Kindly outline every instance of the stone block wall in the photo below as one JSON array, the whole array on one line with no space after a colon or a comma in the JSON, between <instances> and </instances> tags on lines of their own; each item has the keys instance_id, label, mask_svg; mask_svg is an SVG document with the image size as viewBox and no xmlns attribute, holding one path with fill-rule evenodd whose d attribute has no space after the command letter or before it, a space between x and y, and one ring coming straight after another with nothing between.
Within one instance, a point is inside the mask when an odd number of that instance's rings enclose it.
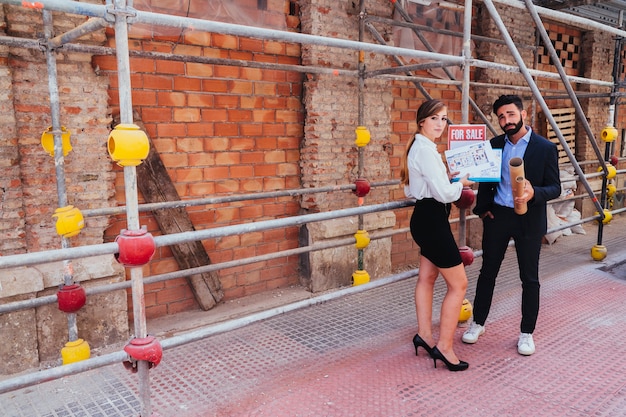
<instances>
[{"instance_id":1,"label":"stone block wall","mask_svg":"<svg viewBox=\"0 0 626 417\"><path fill-rule=\"evenodd\" d=\"M59 207L54 159L42 147L41 136L51 125L51 104L45 55L40 48L4 47L0 48L0 109L2 113L0 135L0 235L0 257L62 248L61 238L56 234L54 211ZM84 54L65 52L56 54L57 64L56 82L58 89L61 124L70 131L73 150L63 157L67 203L82 210L113 205L114 177L106 146L110 120L107 98L108 79L98 76L91 66L90 57ZM54 303L40 307L23 309L0 315L0 325L4 342L0 347L0 374L11 374L48 362L58 362L61 349L68 340L67 319ZM77 313L78 335L89 343L95 350L128 339L126 291L118 290L103 296L88 297L87 305ZM63 268L60 263L0 270L0 304L9 304L55 293L63 278ZM37 40L43 35L41 12L5 4L0 10L0 29L3 35ZM73 279L87 287L101 283L124 281L124 270L109 255L75 261ZM68 239L70 247L102 243L104 231L108 224L107 217L85 218L85 226L79 235ZM63 33L83 22L85 18L54 15L54 33ZM82 40L87 43L98 44L104 41L104 31L99 31Z\"/></svg>"},{"instance_id":2,"label":"stone block wall","mask_svg":"<svg viewBox=\"0 0 626 417\"><path fill-rule=\"evenodd\" d=\"M304 82L304 102L306 113L300 163L302 184L305 188L353 183L359 177L367 179L370 183L389 180L390 176L391 112L392 101L391 82L367 79L362 88L362 102L359 104L359 84L356 77L331 74L309 74ZM358 2L338 2L327 0L301 1L301 27L303 33L349 40L359 40L360 11ZM352 274L357 268L357 250L353 247L341 247L304 255L301 271L303 283L314 292L351 284ZM320 68L337 68L356 71L359 65L359 51L347 50L323 46L307 45L302 48L302 63ZM351 236L358 230L358 220L346 218L302 226L301 234L309 244ZM372 241L364 251L364 268L373 279L387 275L391 268L391 238ZM308 212L329 211L358 205L358 198L350 192L336 192L311 195L302 201L302 209ZM370 216L364 227L370 233L387 229L395 224L393 212L382 215ZM391 61L388 57L363 52L362 61L367 71L389 66ZM392 11L391 3L367 2L365 13L390 18ZM364 199L364 204L374 204L388 201L389 189L374 187ZM360 125L367 127L372 135L368 145L359 149L355 144L355 128ZM363 30L364 41L376 43L370 33ZM359 151L364 164L359 169ZM333 230L330 234L322 230Z\"/></svg>"}]
</instances>

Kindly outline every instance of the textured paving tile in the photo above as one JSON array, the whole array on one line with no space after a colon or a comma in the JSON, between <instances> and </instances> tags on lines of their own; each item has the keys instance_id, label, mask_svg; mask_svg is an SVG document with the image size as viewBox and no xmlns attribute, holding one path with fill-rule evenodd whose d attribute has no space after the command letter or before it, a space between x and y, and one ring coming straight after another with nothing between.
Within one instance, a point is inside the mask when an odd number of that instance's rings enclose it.
<instances>
[{"instance_id":1,"label":"textured paving tile","mask_svg":"<svg viewBox=\"0 0 626 417\"><path fill-rule=\"evenodd\" d=\"M437 369L422 350L417 358L411 342L416 326L413 298L414 278L280 315L234 330L164 351L163 362L150 372L151 405L156 417L260 416L318 417L505 416L589 416L602 417L626 416L625 346L626 248L624 235L626 216L619 216L603 230L603 243L609 250L606 261L593 262L589 251L596 242L595 225L586 225L587 235L561 236L554 245L543 247L541 268L542 280L542 305L535 337L538 352L526 358L516 352L520 315L520 287L514 250L510 250L503 265L486 332L475 345L456 344L457 355L471 364L467 372L451 373L441 363ZM138 416L141 408L135 374L128 373L121 364L106 367L0 395L1 415L10 417L101 416ZM468 298L472 301L475 282L481 262L479 257L467 270L469 279ZM434 317L446 287L441 278L436 287Z\"/></svg>"}]
</instances>

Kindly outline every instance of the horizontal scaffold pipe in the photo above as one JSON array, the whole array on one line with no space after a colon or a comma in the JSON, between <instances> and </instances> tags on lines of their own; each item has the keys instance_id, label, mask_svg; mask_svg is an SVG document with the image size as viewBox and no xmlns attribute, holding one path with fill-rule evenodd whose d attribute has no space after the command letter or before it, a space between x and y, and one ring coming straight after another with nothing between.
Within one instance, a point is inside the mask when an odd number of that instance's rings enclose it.
<instances>
[{"instance_id":1,"label":"horizontal scaffold pipe","mask_svg":"<svg viewBox=\"0 0 626 417\"><path fill-rule=\"evenodd\" d=\"M460 32L444 29L435 28L430 26L423 25L397 20L376 16L369 15L365 18L366 22L375 22L393 26L397 26L415 29L422 31L451 36L454 37L463 38L464 34ZM472 34L471 35L471 40L505 45L504 40ZM517 45L519 49L535 50L539 48L535 46L527 45Z\"/></svg>"},{"instance_id":2,"label":"horizontal scaffold pipe","mask_svg":"<svg viewBox=\"0 0 626 417\"><path fill-rule=\"evenodd\" d=\"M461 83L460 81L446 80L435 80L430 78L409 76L410 75L400 75L384 74L376 76L377 78L396 81L411 81L416 80L434 83L435 84L442 84L457 85ZM496 70L521 73L520 68L512 65L500 64L496 62L482 61L475 59L467 59L469 65L479 68L495 69ZM567 80L574 83L582 84L595 85L601 87L614 88L614 83L608 81L596 80L568 75ZM541 71L527 68L529 74L535 77L541 78L556 79L560 80L561 78L556 72ZM478 83L470 82L470 85L479 85ZM509 85L501 85L508 88L513 87ZM486 84L486 86L493 87L493 84Z\"/></svg>"},{"instance_id":3,"label":"horizontal scaffold pipe","mask_svg":"<svg viewBox=\"0 0 626 417\"><path fill-rule=\"evenodd\" d=\"M335 76L343 76L354 77L358 76L358 71L310 66L270 63L222 58L184 55L150 51L129 50L129 55L133 57L152 58L166 60L225 65L264 69L272 69L306 73L331 74ZM397 81L414 81L441 84L462 85L461 81L442 80L436 78L400 75L392 75L393 72L410 70L414 67L421 68L439 68L445 66L437 62L432 62L413 66L395 67L387 69L367 72L363 75L367 78L374 77ZM76 44L63 44L63 52L87 53L97 55L115 55L115 48L94 45ZM12 47L21 47L29 49L41 50L44 45L38 40L4 36L0 36L0 44ZM493 68L509 72L519 72L519 68L498 63L479 61L471 62L480 62L480 66L487 68ZM568 76L570 81L582 84L595 84L600 86L613 87L613 83L609 82L578 77ZM556 79L559 74L529 69L532 74L541 77ZM577 93L581 97L604 97L608 94L593 93ZM531 88L523 86L501 85L502 88L526 90ZM475 82L469 84L476 87L484 86L494 88L494 84ZM454 66L457 64L447 64L447 66ZM555 92L560 90L549 90Z\"/></svg>"},{"instance_id":4,"label":"horizontal scaffold pipe","mask_svg":"<svg viewBox=\"0 0 626 417\"><path fill-rule=\"evenodd\" d=\"M87 16L104 18L113 23L112 6L64 0L40 0L36 2L25 2L21 0L0 0L0 3L31 8L37 8ZM536 6L536 9L540 15L562 23L566 23L579 28L609 32L620 37L626 37L626 31L616 28L585 18L547 8ZM187 26L186 22L198 21L198 19L187 18L183 17L179 18L172 16L173 20L168 19L162 22L158 20L151 20L146 17L138 18L133 22L159 24L183 29L194 26ZM269 38L276 35L272 32L282 32L258 28L258 31L248 31L244 34L230 27L239 25L224 24L223 28L229 28L235 32L212 30L208 30L224 33L247 36ZM525 3L518 0L495 0L493 2L516 8L526 9ZM294 42L311 43L304 38L281 39ZM147 16L156 14L145 12L138 12ZM130 7L129 12L134 10ZM197 29L205 29L195 27Z\"/></svg>"},{"instance_id":5,"label":"horizontal scaffold pipe","mask_svg":"<svg viewBox=\"0 0 626 417\"><path fill-rule=\"evenodd\" d=\"M358 77L358 71L310 66L271 63L212 57L183 55L151 51L128 50L131 57L152 58L165 60L224 65L264 69L272 69L305 73L330 74L338 76ZM366 72L364 76L368 78L380 78L388 80L428 82L436 84L461 85L461 81L444 80L435 78L403 75L392 75L393 72L412 70L414 68L438 68L448 66L456 66L456 63L443 64L438 62L432 62L413 66L395 67L381 70ZM68 43L63 45L63 52L87 53L97 55L115 55L115 48L95 45L75 44ZM0 36L0 44L12 47L21 47L31 49L40 50L45 46L38 40L12 37ZM518 72L520 68L486 61L469 61L479 63L478 66L485 68L492 68L509 72ZM569 81L581 84L594 84L607 87L613 87L613 83L609 82L578 77L568 76ZM555 79L560 76L555 73L529 69L534 76ZM520 86L502 85L503 88L529 90L529 87ZM473 86L493 87L494 84L475 82L469 82ZM588 97L584 93L580 93L580 97ZM602 97L607 94L593 94Z\"/></svg>"},{"instance_id":6,"label":"horizontal scaffold pipe","mask_svg":"<svg viewBox=\"0 0 626 417\"><path fill-rule=\"evenodd\" d=\"M160 341L161 347L165 350L204 339L211 336L230 331L276 316L329 301L411 278L418 274L418 268L375 280L364 284L349 287L310 298L256 313L217 324L207 326L193 331L169 338L164 339ZM109 365L124 362L128 357L125 351L121 351L90 358L85 360L0 381L0 394L31 386L63 377L72 375Z\"/></svg>"},{"instance_id":7,"label":"horizontal scaffold pipe","mask_svg":"<svg viewBox=\"0 0 626 417\"><path fill-rule=\"evenodd\" d=\"M115 14L120 13L128 17L129 24L147 24L177 28L183 30L193 30L237 36L265 39L310 45L326 46L357 51L363 51L377 53L385 55L401 55L410 57L451 63L461 66L465 61L464 57L415 50L392 46L361 42L343 39L318 36L314 35L219 22L180 16L173 16L137 10L132 8L115 8L108 6L71 1L55 0L41 0L36 3L28 3L30 7L94 17L100 17L110 22L114 22ZM19 6L26 4L20 0L0 0L1 3Z\"/></svg>"},{"instance_id":8,"label":"horizontal scaffold pipe","mask_svg":"<svg viewBox=\"0 0 626 417\"><path fill-rule=\"evenodd\" d=\"M356 186L353 184L331 186L293 189L235 195L219 197L210 197L198 199L182 200L143 204L139 205L139 211L143 212L161 209L188 207L203 205L228 203L280 197L289 197L317 193L350 190L355 190ZM117 206L97 209L88 209L81 211L84 217L90 217L107 215L126 214L126 206ZM389 180L370 184L371 188L386 186L398 185L401 180Z\"/></svg>"},{"instance_id":9,"label":"horizontal scaffold pipe","mask_svg":"<svg viewBox=\"0 0 626 417\"><path fill-rule=\"evenodd\" d=\"M224 58L203 56L185 55L180 54L151 51L129 50L129 56L133 57L148 58L170 61L177 61L206 64L213 64L235 66L251 68L280 70L304 73L309 73L326 74L336 76L341 76L358 77L358 70L353 70L339 69L289 64L285 64ZM72 52L96 55L102 55L113 56L117 53L115 48L105 46L67 43L63 43L63 53ZM15 47L21 47L29 49L41 50L46 46L39 40L4 36L0 36L0 45ZM61 46L51 40L48 45L53 49Z\"/></svg>"},{"instance_id":10,"label":"horizontal scaffold pipe","mask_svg":"<svg viewBox=\"0 0 626 417\"><path fill-rule=\"evenodd\" d=\"M154 238L157 247L167 246L199 240L210 239L244 233L249 233L283 227L295 226L313 222L353 216L414 206L414 200L402 200L398 201L351 208L319 213L241 224L160 236ZM22 266L27 266L64 260L68 260L106 254L115 254L119 250L117 242L103 244L69 248L0 257L0 269Z\"/></svg>"},{"instance_id":11,"label":"horizontal scaffold pipe","mask_svg":"<svg viewBox=\"0 0 626 417\"><path fill-rule=\"evenodd\" d=\"M311 252L355 244L355 237L350 237L321 242L317 242L311 245L240 259L196 267L150 276L143 279L144 285L148 285L189 276L217 271L223 269L276 259ZM39 307L57 302L57 294L44 296L8 303L0 304L0 314L10 313L15 311ZM119 290L131 288L133 281L125 281L94 286L85 289L86 295L89 296ZM368 235L372 241L387 238L398 234L410 232L409 228L404 228L378 232L374 232Z\"/></svg>"},{"instance_id":12,"label":"horizontal scaffold pipe","mask_svg":"<svg viewBox=\"0 0 626 417\"><path fill-rule=\"evenodd\" d=\"M170 280L182 278L198 274L214 272L223 269L276 259L280 258L355 244L355 239L351 237L321 242L317 242L311 245L240 259L191 268L145 277L143 281L145 285L153 284ZM0 315L21 310L40 307L58 302L55 294L0 305ZM90 287L85 289L87 296L101 294L118 290L129 289L132 284L131 280ZM405 227L381 232L374 232L369 235L372 241L410 232L410 227ZM548 234L560 230L572 227L586 222L598 220L601 216L597 215L574 222L562 224L558 226L547 230ZM585 194L560 198L549 201L548 204L556 203L589 197ZM476 215L466 216L466 221L478 219ZM482 249L473 253L476 258L482 256ZM455 218L450 220L451 224L458 223L461 219ZM619 209L612 212L612 214L618 214L626 209ZM621 188L617 191L625 190Z\"/></svg>"},{"instance_id":13,"label":"horizontal scaffold pipe","mask_svg":"<svg viewBox=\"0 0 626 417\"><path fill-rule=\"evenodd\" d=\"M579 28L590 30L596 30L610 33L622 37L626 37L626 31L612 27L604 23L597 22L593 20L576 16L572 14L558 11L538 6L534 6L538 13L538 14L544 17ZM491 0L495 3L517 8L523 9L527 11L527 6L523 1L515 0Z\"/></svg>"},{"instance_id":14,"label":"horizontal scaffold pipe","mask_svg":"<svg viewBox=\"0 0 626 417\"><path fill-rule=\"evenodd\" d=\"M419 274L419 269L414 269L371 281L365 284L345 288L314 297L228 321L208 326L160 341L161 345L165 350L208 338L208 337L234 330L264 320L283 314L329 301L411 278ZM128 355L123 351L119 351L85 360L0 381L0 394L31 386L40 383L53 380L109 365L119 363L127 359ZM594 216L549 229L548 233L567 228L590 221L599 220L599 216ZM613 211L613 215L626 211L626 207ZM482 256L482 249L474 252L475 257ZM514 241L510 240L509 246L514 246Z\"/></svg>"}]
</instances>

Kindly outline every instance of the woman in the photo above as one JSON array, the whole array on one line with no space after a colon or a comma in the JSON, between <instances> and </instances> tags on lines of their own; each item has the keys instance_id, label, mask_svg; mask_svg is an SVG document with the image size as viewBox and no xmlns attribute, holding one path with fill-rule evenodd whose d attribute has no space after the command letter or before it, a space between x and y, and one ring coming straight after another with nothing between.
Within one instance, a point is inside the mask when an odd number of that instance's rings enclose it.
<instances>
[{"instance_id":1,"label":"woman","mask_svg":"<svg viewBox=\"0 0 626 417\"><path fill-rule=\"evenodd\" d=\"M453 338L467 286L467 278L462 260L448 220L450 204L460 198L463 187L474 184L466 176L451 184L450 179L457 172L448 174L434 141L442 135L448 123L446 106L440 100L429 100L421 105L417 113L417 132L407 145L405 156L402 162L401 178L406 196L410 198L416 198L416 202L410 225L412 237L420 247L420 261L418 278L415 291L416 312L418 324L418 331L413 340L417 356L419 346L424 348L434 360L435 368L437 360L441 360L450 371L462 371L468 368L468 363L459 360L453 349ZM436 342L432 332L432 308L434 285L440 272L447 284L447 291L442 303L440 321L439 338Z\"/></svg>"}]
</instances>

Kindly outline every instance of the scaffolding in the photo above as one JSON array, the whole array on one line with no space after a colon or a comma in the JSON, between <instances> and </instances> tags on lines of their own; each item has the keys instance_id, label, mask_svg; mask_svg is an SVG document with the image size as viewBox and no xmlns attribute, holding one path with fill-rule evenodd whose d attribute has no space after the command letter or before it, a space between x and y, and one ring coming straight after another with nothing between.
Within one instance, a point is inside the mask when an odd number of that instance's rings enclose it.
<instances>
[{"instance_id":1,"label":"scaffolding","mask_svg":"<svg viewBox=\"0 0 626 417\"><path fill-rule=\"evenodd\" d=\"M541 21L540 16L584 28L609 32L621 38L626 32L567 14L535 6L532 2L482 0L518 65L505 65L473 58L470 44L473 0L465 0L463 32L463 48L462 57L438 53L421 34L430 28L414 24L399 2L394 2L401 21L368 16L364 0L359 1L359 40L355 41L178 16L173 16L134 9L130 1L117 0L101 5L63 0L45 0L28 4L15 0L0 0L4 4L36 9L42 11L45 41L4 36L0 37L0 45L44 51L47 63L57 188L59 206L67 205L64 165L63 130L61 124L55 53L62 47L64 51L116 56L118 70L120 121L124 126L134 124L129 57L158 58L168 60L283 70L315 74L330 74L359 79L358 124L365 125L363 91L365 79L376 78L411 82L427 99L429 95L422 83L454 85L462 94L462 123L469 123L470 108L495 133L494 129L469 94L470 86L479 84L470 80L470 67L521 73L575 169L574 179L582 183L599 214L562 227L599 220L598 246L602 244L602 224L607 214L605 188L610 171L606 163L609 147L603 152L598 146L571 83L588 84L610 89L611 107L608 123L612 125L615 112L616 83L568 76L563 69ZM130 50L128 28L134 24L154 25L182 30L190 26L199 31L337 48L359 52L358 70L279 64ZM155 237L153 242L157 247L345 217L359 216L358 230L363 229L363 215L412 206L412 201L407 200L364 206L361 201L358 207L279 219ZM125 213L129 231L140 231L139 212L169 208L344 190L354 190L354 185L297 190L140 205L138 199L136 166L124 166L125 207L84 210L84 216L105 216ZM562 81L603 172L596 174L585 174L573 154L535 81L539 77ZM89 294L131 287L132 292L135 338L148 338L143 289L146 284L268 259L353 244L353 238L286 251L144 278L141 267L130 267L130 281L92 289ZM528 69L493 3L522 8L530 13L557 69L557 73ZM165 349L188 343L285 312L414 276L413 270L242 319L164 340L161 344ZM62 238L61 249L0 257L0 269L58 261L64 262L64 284L73 283L71 260L119 252L118 242L72 248L67 238ZM127 360L127 352L121 351L0 382L0 393L102 366ZM387 45L373 23L381 23L409 28L421 39L427 50L423 51ZM149 361L139 359L137 366L142 415L151 415ZM56 37L52 35L52 11L83 16L89 19L74 29ZM72 43L76 39L105 27L113 27L116 48ZM387 56L395 60L397 66L382 70L367 71L362 58L365 52ZM1 305L0 313L54 303L56 295ZM429 67L442 69L447 76L446 80L416 76L412 72ZM603 176L602 198L597 198L587 179ZM75 315L68 313L70 340L78 339ZM466 216L463 209L459 219L460 241L464 244ZM407 228L370 236L376 239L407 232ZM449 70L450 66L462 68L463 78L458 81ZM405 65L403 58L427 61L427 64ZM397 185L398 181L391 180L371 184L375 187ZM365 31L369 31L378 44L364 42ZM362 175L363 153L360 147L358 174ZM359 269L363 269L362 254L359 249ZM611 212L616 215L625 209Z\"/></svg>"}]
</instances>

